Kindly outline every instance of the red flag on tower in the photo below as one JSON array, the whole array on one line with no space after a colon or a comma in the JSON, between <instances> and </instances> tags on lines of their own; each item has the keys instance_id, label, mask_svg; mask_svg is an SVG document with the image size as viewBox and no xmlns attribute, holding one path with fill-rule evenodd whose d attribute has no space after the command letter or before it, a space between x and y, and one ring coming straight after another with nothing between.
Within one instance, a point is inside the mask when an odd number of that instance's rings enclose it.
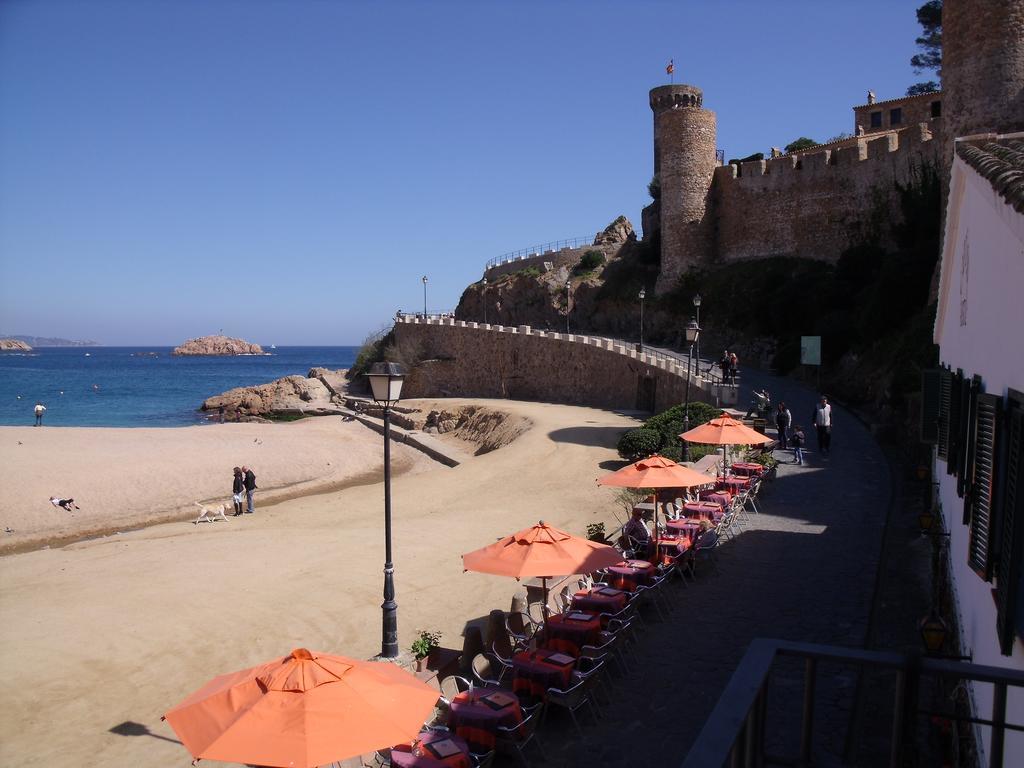
<instances>
[{"instance_id":1,"label":"red flag on tower","mask_svg":"<svg viewBox=\"0 0 1024 768\"><path fill-rule=\"evenodd\" d=\"M666 67L666 73L670 75L674 73L674 61L675 60L671 59Z\"/></svg>"}]
</instances>

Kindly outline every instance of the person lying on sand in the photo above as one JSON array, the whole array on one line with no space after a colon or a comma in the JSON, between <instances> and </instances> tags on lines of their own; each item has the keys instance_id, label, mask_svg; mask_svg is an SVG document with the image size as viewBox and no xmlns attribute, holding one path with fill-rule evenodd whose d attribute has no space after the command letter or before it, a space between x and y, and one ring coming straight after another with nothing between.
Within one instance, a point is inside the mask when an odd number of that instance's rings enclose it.
<instances>
[{"instance_id":1,"label":"person lying on sand","mask_svg":"<svg viewBox=\"0 0 1024 768\"><path fill-rule=\"evenodd\" d=\"M81 509L74 503L74 498L68 498L66 499L54 497L50 497L50 502L53 506L62 508L69 511Z\"/></svg>"}]
</instances>

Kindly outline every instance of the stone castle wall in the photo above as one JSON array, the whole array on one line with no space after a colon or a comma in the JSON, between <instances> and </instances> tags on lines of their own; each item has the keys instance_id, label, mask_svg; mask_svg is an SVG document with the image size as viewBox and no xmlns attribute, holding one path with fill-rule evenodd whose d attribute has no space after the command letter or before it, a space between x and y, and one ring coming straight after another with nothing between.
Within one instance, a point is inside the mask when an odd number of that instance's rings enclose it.
<instances>
[{"instance_id":1,"label":"stone castle wall","mask_svg":"<svg viewBox=\"0 0 1024 768\"><path fill-rule=\"evenodd\" d=\"M539 331L523 326L515 328L457 321L450 319L425 321L410 317L395 322L395 347L417 358L427 358L408 377L403 389L404 397L488 397L563 403L608 408L660 411L685 400L686 366L664 358L636 352L634 348L605 339ZM714 395L695 376L690 379L690 401L714 402Z\"/></svg>"},{"instance_id":2,"label":"stone castle wall","mask_svg":"<svg viewBox=\"0 0 1024 768\"><path fill-rule=\"evenodd\" d=\"M867 238L880 205L888 220L900 219L896 184L907 184L924 163L939 163L940 140L923 124L895 133L860 138L851 146L819 152L743 163L739 170L731 165L717 168L712 189L716 227L715 258L721 262L786 255L835 262L845 249ZM941 123L934 120L930 125L937 128Z\"/></svg>"}]
</instances>

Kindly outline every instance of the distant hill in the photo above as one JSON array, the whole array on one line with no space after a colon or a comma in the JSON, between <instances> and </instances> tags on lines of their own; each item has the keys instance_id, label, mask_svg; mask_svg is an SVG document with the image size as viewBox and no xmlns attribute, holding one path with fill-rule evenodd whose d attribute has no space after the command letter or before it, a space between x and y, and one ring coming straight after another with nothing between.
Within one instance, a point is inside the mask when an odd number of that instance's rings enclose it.
<instances>
[{"instance_id":1,"label":"distant hill","mask_svg":"<svg viewBox=\"0 0 1024 768\"><path fill-rule=\"evenodd\" d=\"M98 342L87 340L71 340L60 338L40 337L24 335L10 335L5 337L25 342L25 343L34 348L41 347L67 347L98 346Z\"/></svg>"}]
</instances>

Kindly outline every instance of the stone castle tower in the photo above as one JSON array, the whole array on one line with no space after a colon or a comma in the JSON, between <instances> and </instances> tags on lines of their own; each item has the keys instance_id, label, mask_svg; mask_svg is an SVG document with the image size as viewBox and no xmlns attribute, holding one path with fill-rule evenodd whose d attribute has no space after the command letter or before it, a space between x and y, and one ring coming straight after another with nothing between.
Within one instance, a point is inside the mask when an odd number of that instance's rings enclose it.
<instances>
[{"instance_id":1,"label":"stone castle tower","mask_svg":"<svg viewBox=\"0 0 1024 768\"><path fill-rule=\"evenodd\" d=\"M661 193L660 221L662 264L656 291L660 293L670 288L687 268L712 258L714 232L709 210L712 179L716 165L716 114L702 107L702 89L684 83L657 87L650 91L650 105L654 115L654 172L660 183Z\"/></svg>"}]
</instances>

